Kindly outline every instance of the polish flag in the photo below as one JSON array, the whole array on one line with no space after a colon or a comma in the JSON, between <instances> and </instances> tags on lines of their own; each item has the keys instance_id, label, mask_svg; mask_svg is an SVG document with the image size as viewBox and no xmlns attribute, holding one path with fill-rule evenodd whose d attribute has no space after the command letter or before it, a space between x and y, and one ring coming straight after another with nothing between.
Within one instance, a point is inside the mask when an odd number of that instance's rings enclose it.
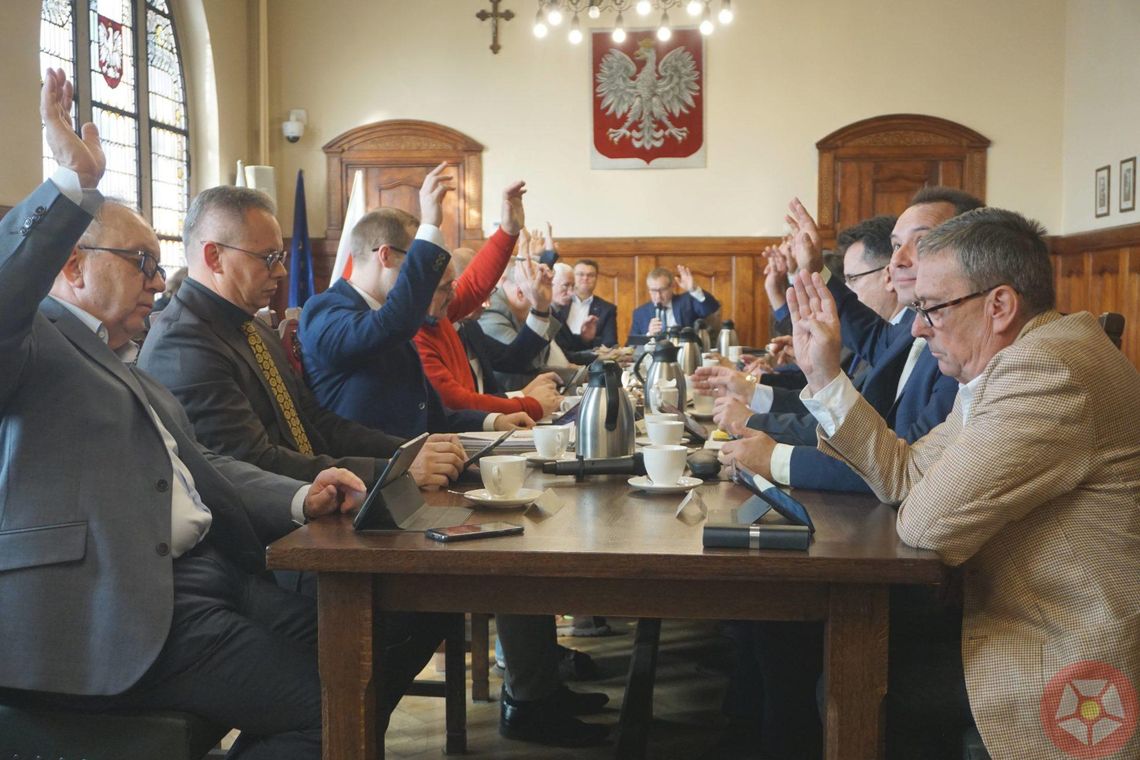
<instances>
[{"instance_id":1,"label":"polish flag","mask_svg":"<svg viewBox=\"0 0 1140 760\"><path fill-rule=\"evenodd\" d=\"M330 285L341 278L347 279L351 276L352 268L352 262L349 247L350 234L355 225L366 214L363 174L363 170L356 170L354 177L338 247L337 253L330 279Z\"/></svg>"}]
</instances>

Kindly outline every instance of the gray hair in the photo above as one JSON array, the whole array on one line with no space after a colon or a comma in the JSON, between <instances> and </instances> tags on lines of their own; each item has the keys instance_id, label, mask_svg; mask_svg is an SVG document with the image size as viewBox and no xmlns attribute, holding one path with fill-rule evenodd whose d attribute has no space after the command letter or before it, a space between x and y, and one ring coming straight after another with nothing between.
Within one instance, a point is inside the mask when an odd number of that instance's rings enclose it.
<instances>
[{"instance_id":1,"label":"gray hair","mask_svg":"<svg viewBox=\"0 0 1140 760\"><path fill-rule=\"evenodd\" d=\"M919 258L950 250L957 258L965 276L976 291L1002 284L1008 284L1020 295L1031 317L1055 307L1055 295L1052 266L1044 239L1045 229L1041 224L1012 211L988 207L966 212L947 221L928 233L920 242L918 248Z\"/></svg>"},{"instance_id":2,"label":"gray hair","mask_svg":"<svg viewBox=\"0 0 1140 760\"><path fill-rule=\"evenodd\" d=\"M382 208L367 213L355 224L350 233L349 248L354 260L366 260L374 249L386 245L408 250L413 236L407 229L419 226L419 220L408 212L394 208Z\"/></svg>"},{"instance_id":3,"label":"gray hair","mask_svg":"<svg viewBox=\"0 0 1140 760\"><path fill-rule=\"evenodd\" d=\"M216 211L225 216L227 222L240 226L244 221L245 214L251 210L261 210L275 217L276 211L273 201L263 192L251 188L221 185L200 192L189 206L184 222L183 239L189 253L193 248L193 243L200 242L199 233L205 219L212 213Z\"/></svg>"},{"instance_id":4,"label":"gray hair","mask_svg":"<svg viewBox=\"0 0 1140 760\"><path fill-rule=\"evenodd\" d=\"M134 206L119 198L113 197L107 197L100 206L95 215L80 238L77 245L90 246L95 245L101 241L104 228L107 224L108 214L116 209L123 209L145 220L139 210Z\"/></svg>"}]
</instances>

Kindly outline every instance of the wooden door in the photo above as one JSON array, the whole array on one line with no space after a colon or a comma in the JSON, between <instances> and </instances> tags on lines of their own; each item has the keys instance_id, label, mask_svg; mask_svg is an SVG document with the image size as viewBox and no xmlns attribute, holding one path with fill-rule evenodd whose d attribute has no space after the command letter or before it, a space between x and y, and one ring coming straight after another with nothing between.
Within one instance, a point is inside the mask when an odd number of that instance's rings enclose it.
<instances>
[{"instance_id":1,"label":"wooden door","mask_svg":"<svg viewBox=\"0 0 1140 760\"><path fill-rule=\"evenodd\" d=\"M882 214L898 215L907 207L913 194L924 186L941 185L965 190L985 200L985 158L989 140L974 131L953 122L921 115L889 115L861 121L838 130L817 143L820 152L818 220L827 245L832 244L838 231L869 217Z\"/></svg>"},{"instance_id":2,"label":"wooden door","mask_svg":"<svg viewBox=\"0 0 1140 760\"><path fill-rule=\"evenodd\" d=\"M420 217L419 190L427 173L438 165L439 161L432 159L417 164L411 162L399 165L361 165L347 164L348 177L353 177L357 168L364 172L366 208L370 210L382 207L398 208ZM459 200L455 193L449 193L444 197L441 230L449 250L459 247L462 236L462 224ZM464 169L461 163L449 162L446 172L458 182L457 187L462 187Z\"/></svg>"}]
</instances>

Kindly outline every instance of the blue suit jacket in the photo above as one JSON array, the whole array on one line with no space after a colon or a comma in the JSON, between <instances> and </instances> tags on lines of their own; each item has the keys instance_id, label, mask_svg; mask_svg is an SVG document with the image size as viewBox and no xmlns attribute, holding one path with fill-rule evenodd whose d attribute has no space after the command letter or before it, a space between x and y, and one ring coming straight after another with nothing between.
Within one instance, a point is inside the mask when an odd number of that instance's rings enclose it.
<instances>
[{"instance_id":1,"label":"blue suit jacket","mask_svg":"<svg viewBox=\"0 0 1140 760\"><path fill-rule=\"evenodd\" d=\"M698 318L706 318L718 310L720 306L719 302L711 292L705 290L705 301L699 301L689 293L675 294L672 299L671 306L674 319L679 326L691 326ZM650 322L656 314L656 308L652 302L648 302L636 308L633 313L630 335L646 335Z\"/></svg>"},{"instance_id":2,"label":"blue suit jacket","mask_svg":"<svg viewBox=\"0 0 1140 760\"><path fill-rule=\"evenodd\" d=\"M486 413L474 410L453 411L445 407L424 372L412 339L427 314L432 295L451 256L429 241L417 239L411 245L399 276L383 307L374 311L347 281L339 280L324 292L309 299L303 310L299 328L306 379L322 406L342 416L400 437L413 437L424 432L449 432L481 430Z\"/></svg>"},{"instance_id":3,"label":"blue suit jacket","mask_svg":"<svg viewBox=\"0 0 1140 760\"><path fill-rule=\"evenodd\" d=\"M860 392L901 437L912 443L945 419L953 405L959 385L953 378L943 376L928 349L922 352L899 398L895 400L898 381L913 342L911 328L915 315L909 310L898 324L891 324L858 300L854 292L845 286L840 277L832 276L827 286L836 299L844 345L862 357L869 365L868 376ZM846 464L823 453L811 446L796 446L791 458L791 486L819 490L849 490L870 493L870 489Z\"/></svg>"}]
</instances>

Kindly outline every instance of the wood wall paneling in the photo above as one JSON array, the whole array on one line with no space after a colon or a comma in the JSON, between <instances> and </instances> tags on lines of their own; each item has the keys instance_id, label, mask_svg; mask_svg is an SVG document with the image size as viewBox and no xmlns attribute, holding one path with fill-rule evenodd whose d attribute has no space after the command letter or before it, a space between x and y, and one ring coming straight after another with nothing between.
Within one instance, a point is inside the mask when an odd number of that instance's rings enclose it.
<instances>
[{"instance_id":1,"label":"wood wall paneling","mask_svg":"<svg viewBox=\"0 0 1140 760\"><path fill-rule=\"evenodd\" d=\"M1134 366L1140 367L1140 224L1136 224L1052 238L1050 244L1053 262L1058 309L1063 312L1088 311L1097 315L1107 311L1120 312L1125 318L1122 349Z\"/></svg>"}]
</instances>

